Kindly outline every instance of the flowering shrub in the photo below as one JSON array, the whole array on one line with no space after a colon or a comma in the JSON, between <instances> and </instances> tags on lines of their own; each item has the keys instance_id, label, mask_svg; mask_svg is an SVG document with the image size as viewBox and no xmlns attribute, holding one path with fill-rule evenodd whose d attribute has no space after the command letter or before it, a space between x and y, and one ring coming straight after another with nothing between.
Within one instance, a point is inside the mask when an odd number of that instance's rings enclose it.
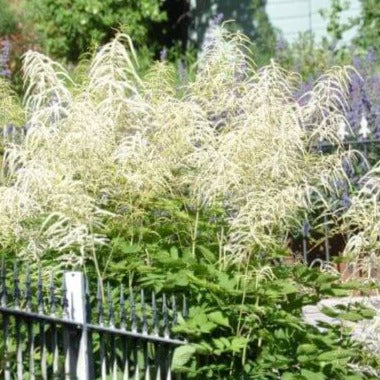
<instances>
[{"instance_id":1,"label":"flowering shrub","mask_svg":"<svg viewBox=\"0 0 380 380\"><path fill-rule=\"evenodd\" d=\"M228 36L222 28L215 26L212 41L200 57L196 80L188 84L183 96L177 99L171 66L159 62L144 79L136 73L134 50L128 37L120 35L95 55L86 79L81 83L74 83L63 67L39 53L29 51L24 62L26 88L25 107L29 129L25 142L19 146L8 147L7 178L2 189L1 219L4 226L0 239L3 247L21 243L21 256L41 258L45 251L58 250L62 264L80 264L97 246L107 244L107 236L102 232L105 220L123 217L135 218L134 213L125 215L124 209L134 210L149 199L174 195L181 197L196 210L218 205L224 209L228 224L228 242L224 248L232 260L243 261L257 251L284 248L289 229L296 226L299 213L324 203L325 193L334 192L331 178L347 179L341 165L342 151L326 157L316 154L310 147L321 138L339 144L338 126L345 121L342 110L351 73L347 68L331 71L321 78L310 94L310 99L303 107L291 98L300 79L294 74L288 73L273 63L255 72L244 50L246 42L242 36ZM329 95L333 90L335 97Z\"/></svg>"},{"instance_id":2,"label":"flowering shrub","mask_svg":"<svg viewBox=\"0 0 380 380\"><path fill-rule=\"evenodd\" d=\"M179 331L191 338L192 344L175 353L175 366L195 378L314 378L370 378L369 372L360 365L374 366L377 362L358 345L353 346L348 336L338 328L329 328L324 335L301 321L301 306L318 301L323 296L345 294L349 286L339 284L337 276L300 266L293 267L274 264L286 255L289 233L302 227L305 214L315 210L340 222L344 232L349 232L351 253L361 252L366 247L353 244L357 238L364 242L369 232L375 240L378 225L363 217L377 196L377 170L362 180L364 190L342 207L337 207L342 187L349 189L352 184L347 172L353 165L355 154L344 150L340 133L342 125L347 126L348 98L353 69L346 67L329 70L314 84L302 102L294 98L301 82L298 75L285 70L273 62L257 71L251 63L247 38L239 34L231 35L218 25L212 25L204 48L199 57L195 77L177 85L175 69L165 61L157 62L143 78L138 73L136 56L130 37L120 34L95 54L87 70L81 66L76 82L62 65L39 53L30 51L24 57L25 97L22 108L9 95L4 96L13 104L15 116L26 112L26 137L21 143L7 142L0 189L0 247L9 257L13 253L23 260L41 262L57 268L85 266L89 276L114 281L133 274L138 282L157 290L186 291L193 302L188 323L180 321ZM314 148L322 141L337 145L330 155L322 155ZM2 84L5 94L10 91Z\"/></svg>"},{"instance_id":3,"label":"flowering shrub","mask_svg":"<svg viewBox=\"0 0 380 380\"><path fill-rule=\"evenodd\" d=\"M346 116L348 122L341 124L338 133L341 140L350 143L350 149L354 149L357 159L350 164L344 161L345 172L350 179L348 188L346 183L339 181L335 182L340 190L340 196L333 196L334 201L343 212L342 217L335 221L338 227L334 229L340 236L344 235L347 239L343 254L346 255L351 275L367 277L369 279L376 277L379 269L378 260L378 236L379 217L377 209L378 197L378 166L379 158L377 141L380 137L379 130L379 114L378 95L380 88L380 79L377 69L377 56L371 48L365 56L357 56L353 54L353 65L357 73L352 75L348 88ZM309 101L308 91L313 87L313 78L304 83L294 96L303 105ZM373 143L369 143L372 139Z\"/></svg>"},{"instance_id":4,"label":"flowering shrub","mask_svg":"<svg viewBox=\"0 0 380 380\"><path fill-rule=\"evenodd\" d=\"M90 1L84 0L75 0L70 2L70 7L64 0L32 0L27 3L28 16L35 23L35 27L41 38L42 43L48 52L56 57L60 57L70 61L77 61L80 55L88 51L94 43L103 43L114 36L115 27L128 26L128 31L138 44L144 44L152 24L163 20L165 16L160 8L160 0L143 0L139 2L110 0L103 1L95 0Z\"/></svg>"},{"instance_id":5,"label":"flowering shrub","mask_svg":"<svg viewBox=\"0 0 380 380\"><path fill-rule=\"evenodd\" d=\"M380 109L378 103L378 95L380 88L380 77L376 69L377 58L374 51L370 50L364 58L354 57L353 63L360 76L355 76L350 86L350 107L348 115L348 119L355 135L364 138L380 138Z\"/></svg>"},{"instance_id":6,"label":"flowering shrub","mask_svg":"<svg viewBox=\"0 0 380 380\"><path fill-rule=\"evenodd\" d=\"M357 54L358 49L354 46L349 49L338 49L327 41L319 44L314 40L314 36L307 33L301 36L291 45L279 36L277 41L275 58L284 66L300 73L303 79L302 84L293 95L304 104L308 96L301 98L310 90L319 76L330 67L344 63L352 65L356 70L357 74L352 76L349 84L348 107L346 114L349 124L349 128L342 128L340 136L351 141L357 139L377 138L379 134L379 109L377 97L380 87L380 77L377 71L377 56L374 49L369 49L366 54Z\"/></svg>"},{"instance_id":7,"label":"flowering shrub","mask_svg":"<svg viewBox=\"0 0 380 380\"><path fill-rule=\"evenodd\" d=\"M362 252L357 239L365 230L372 235L376 224L365 227L364 213L360 234L355 226L362 222L354 219L356 207L364 207L376 197L375 186L362 184L375 182L377 168L363 178L349 173L358 153L346 152L342 144L348 132L355 129L365 137L371 127L369 100L360 102L364 90L370 100L372 80L363 87L357 72L350 68L334 69L321 76L302 97L305 86L297 75L284 70L274 63L257 70L253 68L246 38L240 35L230 35L215 22L210 28L197 67L196 78L177 87L173 67L164 61L156 64L144 78L138 74L136 57L130 38L122 34L101 48L94 57L87 74L81 73L79 82L75 83L63 66L36 52L27 53L24 60L25 85L26 139L21 145L8 145L5 175L1 189L3 196L0 204L3 227L0 238L3 249L16 248L21 256L41 260L48 251L60 255L60 265L80 265L90 258L96 261L98 248L109 246L108 226L114 222L138 223L147 205L157 199L180 199L185 210L192 213L195 219L188 224L185 240L190 242L195 256L199 215L210 207L223 210L221 217L227 224L223 228L223 256L234 262L246 262L253 254L286 251L289 232L301 229L305 215L316 210L322 215L330 215L350 238L346 253ZM2 100L6 118L3 123L21 124L22 111L7 90ZM331 154L322 156L314 149L322 141L336 145L336 150ZM353 186L358 184L363 191L352 194Z\"/></svg>"}]
</instances>

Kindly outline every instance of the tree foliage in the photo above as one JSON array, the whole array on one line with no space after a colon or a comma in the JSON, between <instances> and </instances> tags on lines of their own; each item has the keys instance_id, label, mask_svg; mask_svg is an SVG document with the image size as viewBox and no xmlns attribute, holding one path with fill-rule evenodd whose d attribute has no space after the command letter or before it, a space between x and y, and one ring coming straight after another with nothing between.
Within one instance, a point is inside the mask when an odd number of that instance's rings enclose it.
<instances>
[{"instance_id":1,"label":"tree foliage","mask_svg":"<svg viewBox=\"0 0 380 380\"><path fill-rule=\"evenodd\" d=\"M346 11L350 9L350 1L332 0L331 4L329 9L324 9L320 11L322 17L326 19L328 23L327 26L327 31L333 42L336 43L342 40L344 33L352 28L356 22L355 20L351 19L346 23L342 23L341 16L342 12Z\"/></svg>"},{"instance_id":2,"label":"tree foliage","mask_svg":"<svg viewBox=\"0 0 380 380\"><path fill-rule=\"evenodd\" d=\"M365 51L368 51L368 49L373 48L378 52L380 51L380 12L377 0L361 0L362 10L361 15L358 21L358 28L359 28L357 37L354 42Z\"/></svg>"},{"instance_id":3,"label":"tree foliage","mask_svg":"<svg viewBox=\"0 0 380 380\"><path fill-rule=\"evenodd\" d=\"M0 17L0 37L6 36L11 34L15 32L17 25L16 15L9 3L8 1L4 0L0 0L0 10L1 8Z\"/></svg>"},{"instance_id":4,"label":"tree foliage","mask_svg":"<svg viewBox=\"0 0 380 380\"><path fill-rule=\"evenodd\" d=\"M40 34L48 52L56 57L63 57L72 60L77 60L80 54L88 51L93 45L106 42L115 34L115 30L124 26L137 44L150 44L147 40L148 33L154 22L162 21L166 15L160 10L161 0L147 0L139 1L129 0L125 1L111 0L100 1L96 0L75 0L69 2L65 0L33 0L27 3L30 16L35 23L35 27Z\"/></svg>"}]
</instances>

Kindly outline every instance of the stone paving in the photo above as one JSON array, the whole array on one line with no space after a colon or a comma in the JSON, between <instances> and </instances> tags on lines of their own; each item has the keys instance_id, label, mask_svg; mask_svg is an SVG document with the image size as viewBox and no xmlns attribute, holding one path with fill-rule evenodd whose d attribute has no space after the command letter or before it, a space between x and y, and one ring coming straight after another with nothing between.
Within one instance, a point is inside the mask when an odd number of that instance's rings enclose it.
<instances>
[{"instance_id":1,"label":"stone paving","mask_svg":"<svg viewBox=\"0 0 380 380\"><path fill-rule=\"evenodd\" d=\"M352 328L352 335L354 339L368 342L368 345L372 347L373 350L380 353L380 296L375 296L373 297L356 297L334 298L326 299L321 301L316 305L311 305L303 307L303 315L306 322L317 327L322 331L324 327L318 326L318 322L324 322L332 324L343 324L344 326ZM325 306L326 307L333 308L338 305L345 305L354 304L357 303L361 303L367 307L372 308L378 312L378 315L371 319L365 319L358 322L343 321L326 315L320 310Z\"/></svg>"}]
</instances>

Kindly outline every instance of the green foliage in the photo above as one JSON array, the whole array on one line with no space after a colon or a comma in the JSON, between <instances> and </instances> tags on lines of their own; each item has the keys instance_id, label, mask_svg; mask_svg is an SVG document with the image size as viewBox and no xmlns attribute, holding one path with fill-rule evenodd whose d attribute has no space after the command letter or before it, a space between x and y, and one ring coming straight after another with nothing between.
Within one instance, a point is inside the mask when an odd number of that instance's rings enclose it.
<instances>
[{"instance_id":1,"label":"green foliage","mask_svg":"<svg viewBox=\"0 0 380 380\"><path fill-rule=\"evenodd\" d=\"M277 44L275 59L284 67L290 70L294 70L300 74L305 81L313 80L327 70L336 65L352 64L352 57L348 49L342 48L336 48L335 43L327 39L321 42L317 42L313 33L306 32L299 34L298 38L294 40L291 44L287 44L285 41L280 39Z\"/></svg>"},{"instance_id":2,"label":"green foliage","mask_svg":"<svg viewBox=\"0 0 380 380\"><path fill-rule=\"evenodd\" d=\"M351 342L348 334L339 327L327 327L326 332L320 332L316 328L303 324L300 314L302 305L316 302L319 298L330 294L340 287L333 276L325 276L303 267L281 269L274 266L273 271L274 280L257 278L264 269L257 262L254 270L249 270L250 279L242 277L239 281L234 281L232 273L227 276L210 267L204 268L205 280L201 281L190 276L189 286L192 290L194 295L189 321L181 322L177 331L188 337L191 343L185 357L181 357L174 364L177 369L188 373L188 378L215 378L224 379L233 378L268 379L275 378L346 379L346 376L356 374L361 378L367 378L349 367L349 363L354 363L362 360L358 345ZM327 289L320 293L321 288ZM187 365L183 365L185 358Z\"/></svg>"},{"instance_id":3,"label":"green foliage","mask_svg":"<svg viewBox=\"0 0 380 380\"><path fill-rule=\"evenodd\" d=\"M15 125L20 125L24 120L23 110L22 109L21 102L11 87L10 82L0 77L0 128L2 128L9 123Z\"/></svg>"},{"instance_id":4,"label":"green foliage","mask_svg":"<svg viewBox=\"0 0 380 380\"><path fill-rule=\"evenodd\" d=\"M35 27L40 34L47 51L57 57L66 58L70 60L77 60L80 55L86 52L95 45L106 42L114 35L116 29L124 28L133 38L137 44L145 44L148 33L154 22L162 21L165 16L160 10L160 0L127 1L109 0L90 0L75 0L68 3L66 0L30 0L27 5L30 16L35 23Z\"/></svg>"},{"instance_id":5,"label":"green foliage","mask_svg":"<svg viewBox=\"0 0 380 380\"><path fill-rule=\"evenodd\" d=\"M362 10L358 23L359 30L358 31L357 37L354 41L356 45L363 49L364 51L368 51L368 49L373 48L379 52L380 50L380 10L378 6L378 2L375 0L361 0Z\"/></svg>"},{"instance_id":6,"label":"green foliage","mask_svg":"<svg viewBox=\"0 0 380 380\"><path fill-rule=\"evenodd\" d=\"M331 38L334 43L341 41L344 33L352 28L356 22L354 19L350 19L348 23L342 23L341 18L341 13L350 9L350 1L344 0L332 0L329 9L324 9L320 12L322 16L328 21L327 30Z\"/></svg>"},{"instance_id":7,"label":"green foliage","mask_svg":"<svg viewBox=\"0 0 380 380\"><path fill-rule=\"evenodd\" d=\"M345 305L339 305L335 308L325 307L322 308L322 312L327 315L342 320L353 322L357 322L366 319L370 319L376 316L377 313L372 308L366 307L360 304L351 304L347 306Z\"/></svg>"},{"instance_id":8,"label":"green foliage","mask_svg":"<svg viewBox=\"0 0 380 380\"><path fill-rule=\"evenodd\" d=\"M194 247L191 236L197 211L187 207L178 199L164 201L158 200L145 205L144 215L137 221L127 224L121 219L110 228L108 235L112 242L110 251L104 250L99 256L104 279L115 283L132 281L136 284L169 294L187 294L189 306L189 316L185 321L179 314L179 324L175 332L188 339L189 344L176 350L173 359L174 371L185 373L188 378L203 379L326 379L368 379L372 377L360 368L364 365L378 367L380 363L359 344L350 339L349 331L340 325L332 326L323 324L323 332L303 322L301 312L303 306L316 303L326 297L347 295L353 289L366 290L356 283L341 284L337 275L318 271L301 265L291 266L280 265L285 252L267 252L266 256L252 258L246 265L234 265L225 261L221 239L225 225L222 209L198 213L197 241ZM325 309L326 314L348 321L356 321L373 317L373 310L354 305L331 310Z\"/></svg>"},{"instance_id":9,"label":"green foliage","mask_svg":"<svg viewBox=\"0 0 380 380\"><path fill-rule=\"evenodd\" d=\"M176 332L187 338L191 343L176 350L173 360L174 370L187 373L188 378L228 379L233 378L268 379L276 378L293 379L315 378L332 379L346 379L348 375L354 375L359 372L350 368L349 363L358 363L365 359L359 345L352 342L347 331L342 330L340 326L333 327L325 326L326 331L322 332L303 323L301 316L301 306L316 303L320 298L351 290L348 285L340 285L337 277L301 266L284 267L257 260L244 269L232 266L223 267L220 263L216 246L207 248L207 255L202 255L203 250L197 246L195 259L190 253L190 245L182 250L175 247L164 249L165 236L156 236L155 246L141 242L138 247L118 238L114 245L114 253L132 254L133 259L121 262L114 257L114 263L109 269L110 277L123 275L127 272L140 284L153 287L157 291L188 293L190 308L189 318L185 321L181 317ZM365 379L365 375L358 375L357 379ZM350 320L348 313L341 318ZM371 358L366 358L370 364L374 363ZM363 312L362 318L371 316ZM146 250L147 256L141 255ZM140 252L139 259L135 254Z\"/></svg>"},{"instance_id":10,"label":"green foliage","mask_svg":"<svg viewBox=\"0 0 380 380\"><path fill-rule=\"evenodd\" d=\"M332 0L328 8L321 9L319 12L327 23L326 31L328 36L323 38L321 42L317 41L314 34L310 32L300 33L296 39L289 45L281 36L278 36L277 47L275 54L276 59L286 68L299 72L306 81L317 77L326 70L336 65L352 64L353 54L359 54L360 52L356 45L349 45L343 42L343 38L345 33L357 25L359 19L351 18L344 22L342 20L342 13L349 10L351 5L350 1L342 0Z\"/></svg>"},{"instance_id":11,"label":"green foliage","mask_svg":"<svg viewBox=\"0 0 380 380\"><path fill-rule=\"evenodd\" d=\"M17 22L15 13L9 4L10 3L6 0L0 0L0 10L1 8L0 17L0 37L5 36L12 34L16 31L17 27Z\"/></svg>"}]
</instances>

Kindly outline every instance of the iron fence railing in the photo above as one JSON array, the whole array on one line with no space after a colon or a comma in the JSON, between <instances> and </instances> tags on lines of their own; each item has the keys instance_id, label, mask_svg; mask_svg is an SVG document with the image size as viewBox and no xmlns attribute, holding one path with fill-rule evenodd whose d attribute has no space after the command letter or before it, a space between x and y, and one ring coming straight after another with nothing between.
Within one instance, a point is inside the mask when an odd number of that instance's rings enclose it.
<instances>
[{"instance_id":1,"label":"iron fence railing","mask_svg":"<svg viewBox=\"0 0 380 380\"><path fill-rule=\"evenodd\" d=\"M180 311L175 296L168 297L164 294L158 296L153 292L148 293L142 289L136 294L130 287L127 293L124 288L114 289L109 286L103 290L100 283L95 295L91 295L84 276L81 272L70 272L64 273L61 287L57 288L52 275L47 286L40 273L34 282L29 271L20 273L16 265L12 271L7 271L4 265L1 272L1 295L0 312L2 330L1 349L1 371L5 380L18 379L76 379L80 380L107 379L172 379L171 362L173 350L186 342L172 333L172 328L177 324L178 318L187 318L187 300L183 296Z\"/></svg>"},{"instance_id":2,"label":"iron fence railing","mask_svg":"<svg viewBox=\"0 0 380 380\"><path fill-rule=\"evenodd\" d=\"M313 228L309 222L312 217L305 219L301 230L297 235L292 237L292 250L295 255L299 255L305 263L312 265L316 263L324 264L325 263L331 263L332 258L343 252L345 245L347 241L346 236L331 234L331 223L335 226L333 222L328 220L326 216L323 217L322 228L317 231ZM374 136L358 136L354 139L346 139L339 146L348 149L354 149L360 152L367 161L366 165L362 166L360 170L362 175L380 160L380 139ZM315 151L324 154L329 154L339 147L338 145L328 142L321 141L318 145L314 146Z\"/></svg>"}]
</instances>

